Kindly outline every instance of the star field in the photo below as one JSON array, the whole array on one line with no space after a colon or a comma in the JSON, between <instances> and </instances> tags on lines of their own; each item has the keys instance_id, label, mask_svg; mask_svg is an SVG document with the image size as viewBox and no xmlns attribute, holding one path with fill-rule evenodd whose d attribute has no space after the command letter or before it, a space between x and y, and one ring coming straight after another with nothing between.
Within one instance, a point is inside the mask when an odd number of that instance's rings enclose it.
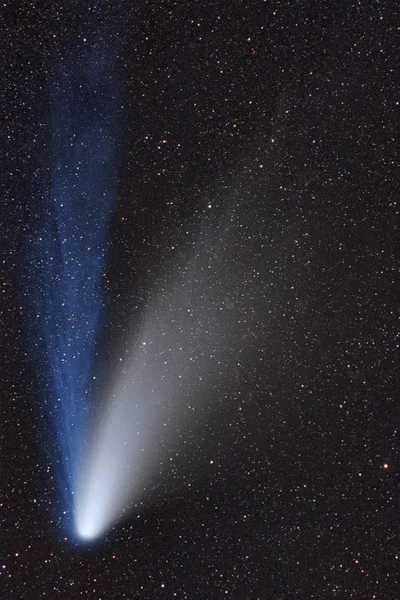
<instances>
[{"instance_id":1,"label":"star field","mask_svg":"<svg viewBox=\"0 0 400 600\"><path fill-rule=\"evenodd\" d=\"M398 145L396 140L400 97L395 9L384 3L291 1L81 2L2 3L2 54L6 58L1 95L5 123L2 162L1 245L2 473L1 599L165 599L393 600L398 597L400 552L398 530L399 449L398 370ZM37 317L33 298L45 290L28 245L49 216L48 199L51 180L51 87L57 64L94 55L102 47L113 48L114 71L106 68L104 87L98 87L99 112L115 71L124 83L118 101L123 121L116 132L115 209L104 244L108 259L101 267L100 295L82 280L82 289L105 315L95 344L94 388L108 390L117 375L129 379L132 356L140 354L148 373L158 373L148 414L160 418L160 433L154 436L154 466L121 520L94 544L80 545L64 526L68 513L57 475L63 460L51 447L52 425L47 401L48 375L37 320L53 325L51 310ZM99 214L94 207L87 231L89 249ZM102 150L94 138L93 169ZM48 271L47 286L53 283L57 273ZM144 435L142 424L131 435Z\"/></svg>"}]
</instances>

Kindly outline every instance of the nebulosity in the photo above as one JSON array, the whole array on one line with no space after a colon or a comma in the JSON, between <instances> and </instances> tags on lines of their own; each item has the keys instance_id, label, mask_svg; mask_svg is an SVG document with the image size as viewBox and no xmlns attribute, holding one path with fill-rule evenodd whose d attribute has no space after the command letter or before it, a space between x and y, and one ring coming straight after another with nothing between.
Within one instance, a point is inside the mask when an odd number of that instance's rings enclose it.
<instances>
[{"instance_id":1,"label":"nebulosity","mask_svg":"<svg viewBox=\"0 0 400 600\"><path fill-rule=\"evenodd\" d=\"M216 230L223 229L224 237L219 240L212 229L203 224L202 231L193 241L191 251L180 250L179 256L152 291L151 298L140 323L132 329L131 337L114 373L113 382L106 391L104 407L96 422L90 444L83 456L83 465L76 491L75 531L82 540L91 541L100 538L134 505L148 501L152 482L162 480L163 465L171 460L171 448L185 436L193 423L193 419L210 409L208 397L211 388L229 390L232 384L227 376L233 364L238 365L245 342L237 317L236 302L246 274L234 252L234 242L241 236L219 216L216 220ZM235 269L235 282L231 270ZM250 314L246 326L251 322Z\"/></svg>"}]
</instances>

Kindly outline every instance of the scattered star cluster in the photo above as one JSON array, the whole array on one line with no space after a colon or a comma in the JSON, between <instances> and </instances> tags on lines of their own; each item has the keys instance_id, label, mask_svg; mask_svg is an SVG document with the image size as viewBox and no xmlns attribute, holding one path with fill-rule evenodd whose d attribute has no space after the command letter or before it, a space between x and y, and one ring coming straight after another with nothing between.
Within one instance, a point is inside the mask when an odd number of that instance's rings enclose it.
<instances>
[{"instance_id":1,"label":"scattered star cluster","mask_svg":"<svg viewBox=\"0 0 400 600\"><path fill-rule=\"evenodd\" d=\"M1 237L2 413L2 530L0 586L4 600L75 599L164 599L395 600L400 586L400 548L398 530L399 452L398 369L398 181L399 153L396 135L400 99L395 17L388 3L290 1L70 1L40 2L2 3L4 68L1 95L5 127L2 167ZM86 377L93 381L93 402L100 415L117 414L121 393L134 383L143 387L141 418L125 419L121 444L135 437L134 453L120 454L126 472L136 473L138 464L146 465L119 509L121 513L93 543L81 543L64 524L74 517L60 485L64 453L53 452L54 419L48 366L50 350L37 331L54 331L58 314L49 306L41 313L35 301L59 283L60 268L45 268L44 255L32 254L29 247L43 227L48 239L46 261L59 261L54 237L46 226L52 218L55 165L73 189L63 191L66 202L78 194L73 182L84 181L86 198L91 197L90 220L83 205L69 215L71 242L81 223L78 250L92 255L100 223L103 194L112 194L115 207L107 230L101 229L101 255L95 288L85 261L74 255L74 284L64 292L79 294L74 323L93 346ZM59 102L100 135L85 138L81 173L74 176L64 158L54 154L54 85L62 65L83 64L90 58L90 69L63 89L78 99ZM110 91L122 120L116 129L103 110ZM104 135L114 149L115 161L105 169ZM80 142L79 131L71 131L71 148Z\"/></svg>"}]
</instances>

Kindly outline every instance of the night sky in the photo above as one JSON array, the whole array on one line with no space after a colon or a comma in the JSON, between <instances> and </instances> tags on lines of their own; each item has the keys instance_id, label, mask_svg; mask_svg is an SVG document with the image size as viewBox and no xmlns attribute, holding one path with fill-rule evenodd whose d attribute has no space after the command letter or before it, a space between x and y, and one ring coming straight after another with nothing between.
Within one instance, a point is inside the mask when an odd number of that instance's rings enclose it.
<instances>
[{"instance_id":1,"label":"night sky","mask_svg":"<svg viewBox=\"0 0 400 600\"><path fill-rule=\"evenodd\" d=\"M395 3L351 1L94 1L9 1L1 5L3 71L0 95L4 123L0 208L2 369L0 596L3 600L87 599L396 600L400 597L398 352L399 348L398 275L398 117L400 98ZM94 413L107 404L107 391L135 346L147 345L142 356L155 388L148 412L166 423L161 437L149 420L147 435L152 464L122 518L95 543L81 544L68 527L70 465ZM73 449L65 422L76 420ZM72 385L77 395L61 397ZM62 294L70 300L60 309Z\"/></svg>"}]
</instances>

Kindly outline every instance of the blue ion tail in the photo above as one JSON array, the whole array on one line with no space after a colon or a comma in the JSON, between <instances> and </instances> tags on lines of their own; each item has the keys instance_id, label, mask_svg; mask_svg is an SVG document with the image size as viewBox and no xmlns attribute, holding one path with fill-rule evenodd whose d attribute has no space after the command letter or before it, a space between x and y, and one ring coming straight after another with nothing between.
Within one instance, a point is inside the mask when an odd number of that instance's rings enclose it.
<instances>
[{"instance_id":1,"label":"blue ion tail","mask_svg":"<svg viewBox=\"0 0 400 600\"><path fill-rule=\"evenodd\" d=\"M58 63L55 77L51 85L51 136L49 185L44 194L45 201L36 228L29 241L25 296L33 309L36 328L34 334L38 372L42 385L44 424L43 436L48 454L55 465L63 504L59 509L73 531L74 495L89 437L94 393L94 367L96 356L96 344L101 328L102 304L102 278L105 272L108 229L116 198L116 159L118 136L116 132L119 108L121 83L116 64L116 52L94 45L94 50L70 48Z\"/></svg>"}]
</instances>

